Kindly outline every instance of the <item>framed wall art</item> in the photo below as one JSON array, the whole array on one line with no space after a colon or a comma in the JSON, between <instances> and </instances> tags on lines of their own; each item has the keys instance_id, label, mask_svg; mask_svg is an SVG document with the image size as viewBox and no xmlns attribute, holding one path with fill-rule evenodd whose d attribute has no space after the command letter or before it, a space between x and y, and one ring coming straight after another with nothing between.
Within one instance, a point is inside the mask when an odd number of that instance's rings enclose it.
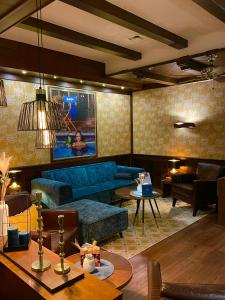
<instances>
[{"instance_id":1,"label":"framed wall art","mask_svg":"<svg viewBox=\"0 0 225 300\"><path fill-rule=\"evenodd\" d=\"M97 155L96 124L96 98L95 93L72 89L70 88L53 87L49 86L49 99L60 104L61 108L63 123L63 127L60 132L56 132L56 145L52 152L52 160L69 159L78 157L95 156Z\"/></svg>"}]
</instances>

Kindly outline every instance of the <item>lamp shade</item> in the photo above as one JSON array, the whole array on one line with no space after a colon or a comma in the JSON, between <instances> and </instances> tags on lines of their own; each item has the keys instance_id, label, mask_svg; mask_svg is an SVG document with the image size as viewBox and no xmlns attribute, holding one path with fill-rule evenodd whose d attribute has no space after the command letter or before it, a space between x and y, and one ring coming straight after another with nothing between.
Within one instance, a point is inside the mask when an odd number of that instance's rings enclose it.
<instances>
[{"instance_id":1,"label":"lamp shade","mask_svg":"<svg viewBox=\"0 0 225 300\"><path fill-rule=\"evenodd\" d=\"M170 168L178 169L180 166L180 160L176 159L172 159L168 160L169 169Z\"/></svg>"},{"instance_id":2,"label":"lamp shade","mask_svg":"<svg viewBox=\"0 0 225 300\"><path fill-rule=\"evenodd\" d=\"M7 101L5 91L4 84L3 80L0 80L0 106L7 106Z\"/></svg>"},{"instance_id":3,"label":"lamp shade","mask_svg":"<svg viewBox=\"0 0 225 300\"><path fill-rule=\"evenodd\" d=\"M36 132L36 140L35 147L39 149L47 149L54 148L55 146L56 141L55 132L50 130L39 130L37 131Z\"/></svg>"},{"instance_id":4,"label":"lamp shade","mask_svg":"<svg viewBox=\"0 0 225 300\"><path fill-rule=\"evenodd\" d=\"M36 90L36 100L28 102L22 104L19 119L17 130L20 131L26 131L47 130L60 130L62 127L62 119L60 111L60 105L56 103L46 100L46 93L44 89L40 88Z\"/></svg>"}]
</instances>

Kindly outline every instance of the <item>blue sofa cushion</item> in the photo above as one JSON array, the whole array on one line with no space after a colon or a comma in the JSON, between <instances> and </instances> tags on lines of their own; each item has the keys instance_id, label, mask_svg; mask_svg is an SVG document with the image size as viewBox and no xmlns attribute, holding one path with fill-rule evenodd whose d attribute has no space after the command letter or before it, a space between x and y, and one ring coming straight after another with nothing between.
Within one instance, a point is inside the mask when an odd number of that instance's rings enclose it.
<instances>
[{"instance_id":1,"label":"blue sofa cushion","mask_svg":"<svg viewBox=\"0 0 225 300\"><path fill-rule=\"evenodd\" d=\"M106 239L112 236L113 234L121 232L128 227L128 210L124 208L119 208L115 206L110 205L86 199L81 200L77 201L60 206L60 208L75 208L78 212L80 227L81 238L83 242L91 242L93 239L99 241Z\"/></svg>"},{"instance_id":2,"label":"blue sofa cushion","mask_svg":"<svg viewBox=\"0 0 225 300\"><path fill-rule=\"evenodd\" d=\"M89 185L94 185L98 183L111 180L114 178L117 168L117 166L115 162L105 162L103 163L91 164L86 166L86 168L88 179Z\"/></svg>"},{"instance_id":3,"label":"blue sofa cushion","mask_svg":"<svg viewBox=\"0 0 225 300\"><path fill-rule=\"evenodd\" d=\"M88 177L86 171L86 169L81 167L69 167L71 168L54 169L56 170L43 171L42 173L42 177L53 180L64 182L72 185L75 187L81 187L87 185L89 185L88 181Z\"/></svg>"}]
</instances>

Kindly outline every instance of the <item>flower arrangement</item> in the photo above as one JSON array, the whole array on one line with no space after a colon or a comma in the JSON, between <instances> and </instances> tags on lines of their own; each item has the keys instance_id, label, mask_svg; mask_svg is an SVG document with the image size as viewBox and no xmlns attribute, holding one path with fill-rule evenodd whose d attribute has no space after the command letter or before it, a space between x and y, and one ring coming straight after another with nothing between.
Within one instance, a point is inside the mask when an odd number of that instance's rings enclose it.
<instances>
[{"instance_id":1,"label":"flower arrangement","mask_svg":"<svg viewBox=\"0 0 225 300\"><path fill-rule=\"evenodd\" d=\"M4 203L5 196L7 188L10 183L11 179L9 177L9 164L13 156L7 157L4 151L0 156L0 173L1 171L0 180L1 186L0 195L0 199L1 203Z\"/></svg>"}]
</instances>

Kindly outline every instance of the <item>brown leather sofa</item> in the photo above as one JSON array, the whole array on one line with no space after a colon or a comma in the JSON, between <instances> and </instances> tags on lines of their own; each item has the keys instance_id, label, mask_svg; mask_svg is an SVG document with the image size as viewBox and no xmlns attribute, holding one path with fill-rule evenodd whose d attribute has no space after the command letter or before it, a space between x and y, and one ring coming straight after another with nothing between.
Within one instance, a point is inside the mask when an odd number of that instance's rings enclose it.
<instances>
[{"instance_id":1,"label":"brown leather sofa","mask_svg":"<svg viewBox=\"0 0 225 300\"><path fill-rule=\"evenodd\" d=\"M56 253L59 253L59 236L58 229L59 231L58 219L58 215L64 215L64 248L65 256L71 255L77 252L76 248L73 244L75 240L78 236L78 212L73 209L42 209L42 213L44 229L43 234L43 245L47 248L51 250ZM37 241L38 237L37 232L31 232L31 238Z\"/></svg>"},{"instance_id":2,"label":"brown leather sofa","mask_svg":"<svg viewBox=\"0 0 225 300\"><path fill-rule=\"evenodd\" d=\"M172 190L173 206L175 206L177 200L181 200L188 203L192 205L193 209L193 216L196 216L198 209L202 209L206 208L210 204L217 204L218 199L217 196L217 179L223 174L224 170L222 166L214 164L202 163L198 163L196 173L181 174L177 174L172 176Z\"/></svg>"},{"instance_id":3,"label":"brown leather sofa","mask_svg":"<svg viewBox=\"0 0 225 300\"><path fill-rule=\"evenodd\" d=\"M217 187L218 203L218 224L225 226L225 177L221 177L223 178L219 178L217 183Z\"/></svg>"},{"instance_id":4,"label":"brown leather sofa","mask_svg":"<svg viewBox=\"0 0 225 300\"><path fill-rule=\"evenodd\" d=\"M209 284L201 284L165 283L162 282L160 267L160 264L157 262L148 261L148 300L208 300L225 300L225 285Z\"/></svg>"}]
</instances>

